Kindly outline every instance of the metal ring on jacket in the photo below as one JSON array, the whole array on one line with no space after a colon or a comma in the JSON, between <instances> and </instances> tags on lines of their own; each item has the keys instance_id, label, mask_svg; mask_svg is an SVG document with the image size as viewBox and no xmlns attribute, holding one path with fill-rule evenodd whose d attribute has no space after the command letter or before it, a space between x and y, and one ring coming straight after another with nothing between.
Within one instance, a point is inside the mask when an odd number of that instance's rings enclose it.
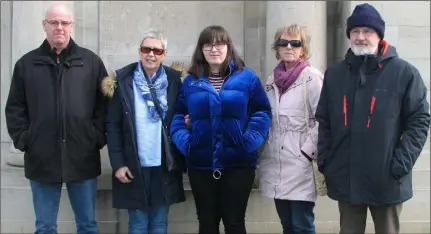
<instances>
[{"instance_id":1,"label":"metal ring on jacket","mask_svg":"<svg viewBox=\"0 0 431 234\"><path fill-rule=\"evenodd\" d=\"M213 171L213 178L217 180L220 179L222 174L221 171L220 171L217 169Z\"/></svg>"}]
</instances>

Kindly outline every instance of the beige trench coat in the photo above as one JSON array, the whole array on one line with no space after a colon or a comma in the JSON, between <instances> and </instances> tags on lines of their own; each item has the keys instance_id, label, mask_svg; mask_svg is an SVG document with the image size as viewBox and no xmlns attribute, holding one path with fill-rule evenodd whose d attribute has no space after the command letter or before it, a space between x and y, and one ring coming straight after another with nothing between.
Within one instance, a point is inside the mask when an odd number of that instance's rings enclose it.
<instances>
[{"instance_id":1,"label":"beige trench coat","mask_svg":"<svg viewBox=\"0 0 431 234\"><path fill-rule=\"evenodd\" d=\"M266 87L266 91L271 104L272 110L273 118L268 140L264 148L260 159L259 168L259 185L262 195L267 197L286 200L315 201L317 196L315 186L312 163L305 157L301 154L301 150L314 159L317 157L317 150L318 124L315 119L314 116L320 95L323 81L323 74L314 67L307 67L301 73L297 79L280 98L278 89L274 83L272 75L268 80ZM303 78L305 78L307 87L309 116L309 132L306 131Z\"/></svg>"}]
</instances>

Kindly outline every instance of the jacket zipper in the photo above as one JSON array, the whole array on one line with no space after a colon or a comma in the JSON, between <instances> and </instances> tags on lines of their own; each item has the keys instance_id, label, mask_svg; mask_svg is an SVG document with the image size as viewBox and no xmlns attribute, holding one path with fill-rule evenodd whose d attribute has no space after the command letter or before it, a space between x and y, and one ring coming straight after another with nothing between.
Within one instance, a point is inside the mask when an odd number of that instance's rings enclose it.
<instances>
[{"instance_id":1,"label":"jacket zipper","mask_svg":"<svg viewBox=\"0 0 431 234\"><path fill-rule=\"evenodd\" d=\"M122 84L120 84L119 87L121 91L124 95L122 95L122 98L126 106L127 110L127 114L130 121L132 132L131 130L133 145L134 143L135 152L138 152L137 148L137 144L135 140L135 130L133 124L133 120L131 116L131 110L132 110L128 103L128 102L125 96L126 94L122 86ZM139 165L140 165L139 158L137 158L138 160Z\"/></svg>"},{"instance_id":2,"label":"jacket zipper","mask_svg":"<svg viewBox=\"0 0 431 234\"><path fill-rule=\"evenodd\" d=\"M231 74L232 70L229 66L229 73L227 75L224 79L222 84L220 88L220 92L219 90L220 93L222 89L225 83L225 82Z\"/></svg>"},{"instance_id":3,"label":"jacket zipper","mask_svg":"<svg viewBox=\"0 0 431 234\"><path fill-rule=\"evenodd\" d=\"M147 189L147 182L146 182L142 172L141 173L141 169L139 157L137 146L137 144L135 140L136 135L134 126L133 125L133 119L131 115L132 114L131 111L132 110L128 103L128 102L125 96L127 94L124 90L122 86L122 83L118 82L121 93L123 93L122 98L125 104L127 109L126 111L126 115L127 115L129 119L129 123L131 126L131 133L132 137L131 137L134 147L136 154L136 161L139 169L138 170L138 175L142 180L144 185L143 187L145 191L146 196L149 197L149 193Z\"/></svg>"},{"instance_id":4,"label":"jacket zipper","mask_svg":"<svg viewBox=\"0 0 431 234\"><path fill-rule=\"evenodd\" d=\"M65 128L65 114L63 102L64 102L63 97L62 87L63 83L63 69L61 66L59 55L58 54L56 58L57 86L57 93L58 97L57 106L57 114L59 118L59 122L58 124L60 128L60 141L61 161L60 165L61 177L61 181L63 181L63 167L64 159L66 156L66 142L65 135L66 137Z\"/></svg>"},{"instance_id":5,"label":"jacket zipper","mask_svg":"<svg viewBox=\"0 0 431 234\"><path fill-rule=\"evenodd\" d=\"M214 86L211 84L212 85L214 90L216 94L220 97L220 94L219 94L222 90L224 86L226 81L230 75L231 75L232 71L231 67L229 65L229 72L227 76L225 77L221 86L219 92L216 91ZM221 172L217 170L219 170L219 168L216 168L215 164L214 163L214 154L213 157L213 167L212 165L213 171L212 169L213 173L213 176L216 171L218 171L220 174L220 178L221 176ZM216 147L214 144L213 152L215 152L215 147Z\"/></svg>"},{"instance_id":6,"label":"jacket zipper","mask_svg":"<svg viewBox=\"0 0 431 234\"><path fill-rule=\"evenodd\" d=\"M55 75L56 81L55 79L56 85L56 114L58 118L56 124L59 128L59 132L57 135L57 141L59 145L60 149L60 160L61 162L59 166L60 170L60 180L63 181L63 161L66 155L65 146L66 148L66 142L65 135L66 137L65 131L66 133L65 126L65 112L63 102L63 94L62 90L63 78L63 72L62 65L60 62L59 55L57 55L56 60L47 62L48 61L37 61L41 64L49 65L54 67L56 76Z\"/></svg>"}]
</instances>

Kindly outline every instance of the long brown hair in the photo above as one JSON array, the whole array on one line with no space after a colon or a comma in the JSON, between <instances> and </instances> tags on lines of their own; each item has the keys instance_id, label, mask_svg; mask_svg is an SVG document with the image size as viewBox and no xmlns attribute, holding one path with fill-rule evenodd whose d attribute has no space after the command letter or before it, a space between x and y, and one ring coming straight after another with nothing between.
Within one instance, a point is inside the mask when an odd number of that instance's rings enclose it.
<instances>
[{"instance_id":1,"label":"long brown hair","mask_svg":"<svg viewBox=\"0 0 431 234\"><path fill-rule=\"evenodd\" d=\"M204 44L223 43L227 44L227 53L226 58L221 67L220 74L224 77L227 73L230 61L233 60L237 69L237 70L241 71L245 65L243 60L239 57L233 45L231 38L229 34L222 26L213 25L207 27L201 32L195 49L193 55L190 68L187 72L197 77L198 77L202 74L209 76L210 74L210 69L209 65L204 56L202 48Z\"/></svg>"}]
</instances>

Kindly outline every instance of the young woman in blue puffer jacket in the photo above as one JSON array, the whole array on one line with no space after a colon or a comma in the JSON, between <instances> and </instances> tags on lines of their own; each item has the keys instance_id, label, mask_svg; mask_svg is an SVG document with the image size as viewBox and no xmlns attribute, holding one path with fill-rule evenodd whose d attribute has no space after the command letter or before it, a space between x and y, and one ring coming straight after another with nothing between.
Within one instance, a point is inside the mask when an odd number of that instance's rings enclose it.
<instances>
[{"instance_id":1,"label":"young woman in blue puffer jacket","mask_svg":"<svg viewBox=\"0 0 431 234\"><path fill-rule=\"evenodd\" d=\"M211 234L219 232L219 222L223 219L226 234L245 234L245 213L249 196L255 176L255 170L258 160L258 148L265 142L271 122L271 107L259 78L251 69L247 68L236 52L228 32L222 26L209 26L201 32L188 74L184 79L176 106L176 110L170 129L172 140L185 157L190 182L195 201L199 223L199 233ZM190 120L190 127L185 120L186 115Z\"/></svg>"}]
</instances>

